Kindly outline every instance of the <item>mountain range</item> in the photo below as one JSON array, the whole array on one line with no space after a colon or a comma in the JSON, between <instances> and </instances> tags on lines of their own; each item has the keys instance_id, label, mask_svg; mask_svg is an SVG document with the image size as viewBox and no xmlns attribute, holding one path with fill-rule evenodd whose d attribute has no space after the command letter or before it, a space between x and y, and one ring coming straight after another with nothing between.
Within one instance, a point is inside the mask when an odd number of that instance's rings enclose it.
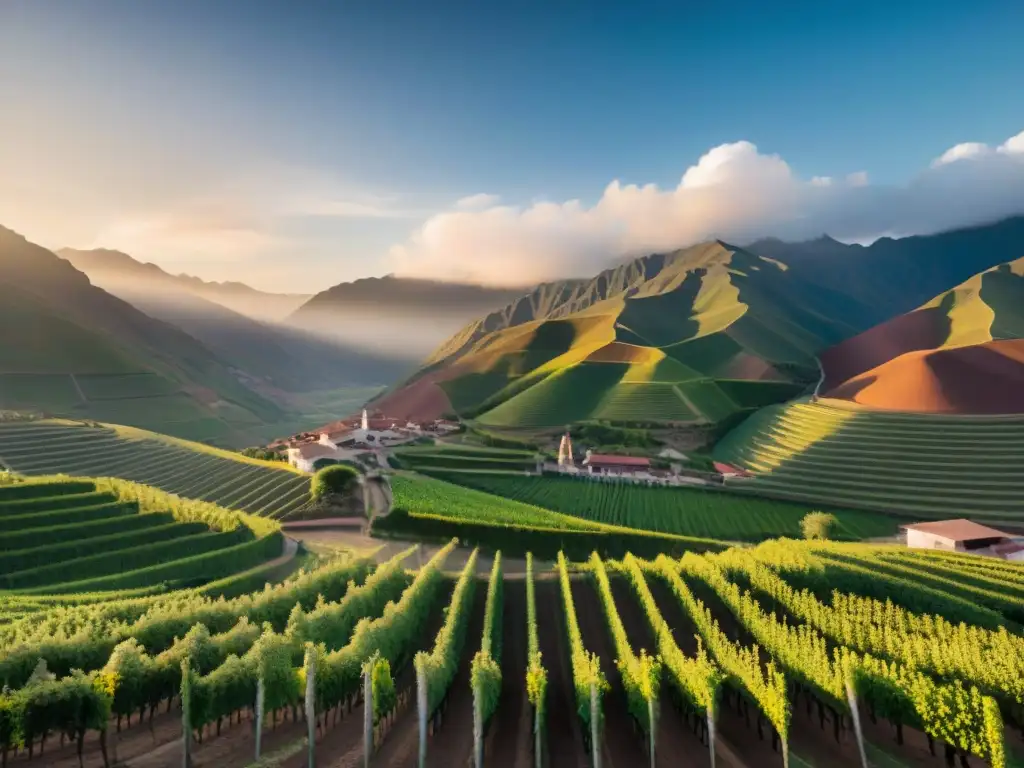
<instances>
[{"instance_id":1,"label":"mountain range","mask_svg":"<svg viewBox=\"0 0 1024 768\"><path fill-rule=\"evenodd\" d=\"M723 425L763 406L813 391L875 407L959 412L1024 411L1020 398L1024 327L1024 216L930 236L880 240L869 246L842 244L826 236L797 244L765 239L742 247L721 240L629 260L589 278L558 281L529 288L498 289L388 276L339 285L310 297L261 293L240 283L215 283L169 273L116 251L48 251L0 227L0 323L15 331L0 338L0 409L33 409L60 415L131 424L230 446L313 426L316 418L345 416L373 389L398 381L370 404L384 415L424 420L450 414L496 429L554 430L585 419L634 424Z\"/></svg>"},{"instance_id":2,"label":"mountain range","mask_svg":"<svg viewBox=\"0 0 1024 768\"><path fill-rule=\"evenodd\" d=\"M437 349L420 371L372 404L389 415L421 418L451 412L492 427L557 428L582 419L634 422L719 423L814 387L820 375L819 360L844 359L842 343L932 301L938 294L1024 254L1024 216L995 223L923 237L884 238L869 246L841 244L827 236L798 244L764 239L744 248L717 241L670 253L640 257L587 280L570 280L546 284L461 329ZM832 387L844 375L834 372L827 386ZM995 269L991 283L1011 267ZM888 359L880 349L878 363Z\"/></svg>"}]
</instances>

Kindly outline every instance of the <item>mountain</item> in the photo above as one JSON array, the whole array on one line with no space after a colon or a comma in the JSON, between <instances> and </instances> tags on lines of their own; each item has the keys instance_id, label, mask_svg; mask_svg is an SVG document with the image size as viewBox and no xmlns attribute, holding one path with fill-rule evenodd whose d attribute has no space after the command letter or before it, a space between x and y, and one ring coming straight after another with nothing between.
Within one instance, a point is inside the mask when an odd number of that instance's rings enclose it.
<instances>
[{"instance_id":1,"label":"mountain","mask_svg":"<svg viewBox=\"0 0 1024 768\"><path fill-rule=\"evenodd\" d=\"M869 246L846 245L826 236L802 244L763 239L743 248L717 241L670 253L636 258L593 277L544 284L465 326L437 348L417 375L377 400L373 408L388 415L425 418L450 411L492 427L550 428L581 420L716 423L811 388L820 376L816 356L872 327L911 310L975 274L1017 257L1024 242L1024 216L1000 222L927 236L879 240Z\"/></svg>"},{"instance_id":2,"label":"mountain","mask_svg":"<svg viewBox=\"0 0 1024 768\"><path fill-rule=\"evenodd\" d=\"M144 264L125 254L114 252L88 252L85 259L77 255L71 260L96 284L152 317L177 326L209 348L236 370L236 374L250 386L273 397L277 390L298 393L346 387L383 386L414 370L418 361L412 357L383 353L361 340L358 346L322 339L296 328L257 320L192 291L188 282L167 275L151 264Z\"/></svg>"},{"instance_id":3,"label":"mountain","mask_svg":"<svg viewBox=\"0 0 1024 768\"><path fill-rule=\"evenodd\" d=\"M773 239L757 241L745 247L755 253L784 261L793 271L811 282L840 291L861 301L870 309L872 322L866 328L915 309L939 294L989 268L1019 258L1024 250L1024 216L1015 216L998 222L953 230L930 235L880 239L868 246L843 244L827 236L800 243L788 243Z\"/></svg>"},{"instance_id":4,"label":"mountain","mask_svg":"<svg viewBox=\"0 0 1024 768\"><path fill-rule=\"evenodd\" d=\"M312 297L288 318L289 325L316 333L323 337L350 343L371 337L378 348L422 360L444 340L476 317L494 310L530 291L530 287L502 288L400 277L389 275L381 278L367 278L334 286Z\"/></svg>"},{"instance_id":5,"label":"mountain","mask_svg":"<svg viewBox=\"0 0 1024 768\"><path fill-rule=\"evenodd\" d=\"M309 295L266 293L239 282L209 282L186 274L171 275L155 264L141 262L122 252L105 249L81 250L66 248L57 251L58 255L67 260L98 284L109 282L120 284L131 283L152 289L167 288L184 291L220 304L236 312L258 320L281 321L309 299Z\"/></svg>"},{"instance_id":6,"label":"mountain","mask_svg":"<svg viewBox=\"0 0 1024 768\"><path fill-rule=\"evenodd\" d=\"M795 395L818 379L815 354L863 328L870 310L857 301L793 275L785 263L718 241L664 254L645 256L604 272L592 279L546 284L463 329L437 350L428 364L408 385L384 396L373 407L391 416L425 416L448 410L495 427L552 428L587 419L633 422L715 423L749 409Z\"/></svg>"},{"instance_id":7,"label":"mountain","mask_svg":"<svg viewBox=\"0 0 1024 768\"><path fill-rule=\"evenodd\" d=\"M992 267L942 293L915 310L896 317L826 351L821 358L825 373L822 391L828 397L848 400L878 408L909 411L975 414L990 413L1024 413L1024 258Z\"/></svg>"},{"instance_id":8,"label":"mountain","mask_svg":"<svg viewBox=\"0 0 1024 768\"><path fill-rule=\"evenodd\" d=\"M0 321L8 332L0 336L0 408L44 410L57 414L144 426L177 435L228 443L239 440L247 426L278 420L285 414L277 404L244 385L229 364L183 330L155 319L92 284L87 277L68 262L0 226Z\"/></svg>"}]
</instances>

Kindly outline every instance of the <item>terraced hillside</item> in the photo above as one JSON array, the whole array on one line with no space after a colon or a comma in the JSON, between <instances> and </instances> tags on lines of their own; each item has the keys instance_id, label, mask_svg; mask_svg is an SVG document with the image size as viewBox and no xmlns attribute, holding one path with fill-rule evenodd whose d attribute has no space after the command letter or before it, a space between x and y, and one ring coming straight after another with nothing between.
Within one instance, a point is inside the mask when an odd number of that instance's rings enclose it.
<instances>
[{"instance_id":1,"label":"terraced hillside","mask_svg":"<svg viewBox=\"0 0 1024 768\"><path fill-rule=\"evenodd\" d=\"M968 517L1003 525L1024 527L1024 476L1020 471L1024 458L1024 418L1017 416L956 416L871 410L836 400L823 399L814 404L805 400L764 408L726 436L715 449L715 459L752 471L754 478L731 481L766 493L836 505L869 508L929 518Z\"/></svg>"},{"instance_id":2,"label":"terraced hillside","mask_svg":"<svg viewBox=\"0 0 1024 768\"><path fill-rule=\"evenodd\" d=\"M278 518L303 506L309 499L309 478L284 464L257 461L235 454L137 429L110 425L90 426L79 423L53 420L45 421L0 423L0 462L20 473L32 476L58 474L99 477L109 476L146 484L186 498L208 501L223 507L262 516Z\"/></svg>"},{"instance_id":3,"label":"terraced hillside","mask_svg":"<svg viewBox=\"0 0 1024 768\"><path fill-rule=\"evenodd\" d=\"M717 241L674 252L638 259L588 280L539 287L534 293L464 329L436 352L430 364L404 386L382 397L374 406L389 415L425 418L450 410L493 427L554 427L588 419L712 424L758 406L795 396L819 377L814 354L862 330L869 312L856 300L793 275L784 263Z\"/></svg>"},{"instance_id":4,"label":"terraced hillside","mask_svg":"<svg viewBox=\"0 0 1024 768\"><path fill-rule=\"evenodd\" d=\"M4 530L0 543L0 590L18 595L92 593L141 589L156 586L195 586L253 568L282 554L283 540L276 524L261 520L251 529L239 515L204 504L175 502L172 497L156 498L141 487L101 481L57 479L0 486L0 523Z\"/></svg>"}]
</instances>

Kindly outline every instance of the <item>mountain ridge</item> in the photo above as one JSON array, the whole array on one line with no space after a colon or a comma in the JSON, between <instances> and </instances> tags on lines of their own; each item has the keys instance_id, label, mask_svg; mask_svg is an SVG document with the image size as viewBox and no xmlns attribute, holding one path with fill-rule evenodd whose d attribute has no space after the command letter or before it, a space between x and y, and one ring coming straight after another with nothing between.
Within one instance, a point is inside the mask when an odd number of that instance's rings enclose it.
<instances>
[{"instance_id":1,"label":"mountain ridge","mask_svg":"<svg viewBox=\"0 0 1024 768\"><path fill-rule=\"evenodd\" d=\"M1009 259L1024 241L1024 215L989 224L925 236L880 239L868 246L844 244L826 235L798 243L760 239L744 249L719 240L671 252L637 257L588 278L547 283L463 327L435 350L418 373L374 402L378 410L444 409L472 417L495 426L513 426L520 415L507 402L541 401L539 382L554 390L558 375L577 392L593 383L579 366L599 349L613 343L622 363L643 357L649 366L660 354L705 378L705 390L732 390L735 397L710 395L705 409L697 405L698 421L716 422L756 402L769 389L749 390L750 382L804 383L820 352L921 304L975 274ZM614 389L638 374L632 369L596 387L604 392L586 418L608 418L608 413L645 414L636 401L628 408L609 408ZM536 338L551 339L553 334L570 340L543 351ZM552 409L570 413L570 401L559 394ZM595 319L610 314L618 316L610 325ZM743 393L728 383L732 378L743 383ZM611 351L604 351L601 362L609 362ZM588 369L604 376L610 369Z\"/></svg>"},{"instance_id":2,"label":"mountain ridge","mask_svg":"<svg viewBox=\"0 0 1024 768\"><path fill-rule=\"evenodd\" d=\"M272 421L284 415L278 404L242 384L228 365L206 346L176 326L152 318L125 301L92 284L89 278L67 261L10 230L0 226L0 282L9 297L18 297L18 313L8 325L26 334L45 327L50 334L23 345L18 334L6 335L0 344L1 408L16 405L103 420L111 402L139 396L141 405L162 405L179 425L218 421L226 434L237 432L225 419L227 415L250 423ZM86 372L73 370L76 364L86 364L89 374L108 376L100 384L114 394L93 403L72 380L78 396L69 398L67 376ZM103 350L109 365L101 371L89 366L91 345ZM143 420L160 415L143 408L138 411ZM120 361L115 365L107 352L117 350ZM127 374L144 374L141 379L118 379Z\"/></svg>"},{"instance_id":3,"label":"mountain ridge","mask_svg":"<svg viewBox=\"0 0 1024 768\"><path fill-rule=\"evenodd\" d=\"M232 310L251 316L255 316L246 310L248 302L257 301L262 307L271 309L261 319L283 319L310 297L304 294L282 294L265 292L238 281L208 281L196 276L181 273L176 275L168 272L156 264L139 260L121 251L103 248L84 250L69 248L61 248L54 253L68 261L81 271L99 278L138 279L173 285L222 304Z\"/></svg>"}]
</instances>

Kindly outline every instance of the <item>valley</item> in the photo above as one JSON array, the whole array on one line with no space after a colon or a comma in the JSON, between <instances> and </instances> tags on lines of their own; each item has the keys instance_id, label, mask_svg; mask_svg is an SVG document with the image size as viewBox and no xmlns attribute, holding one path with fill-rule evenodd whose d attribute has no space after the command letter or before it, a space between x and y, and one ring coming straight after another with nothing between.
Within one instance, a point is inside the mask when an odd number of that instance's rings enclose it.
<instances>
[{"instance_id":1,"label":"valley","mask_svg":"<svg viewBox=\"0 0 1024 768\"><path fill-rule=\"evenodd\" d=\"M487 765L608 764L755 766L870 766L1022 765L1022 623L1024 518L1016 476L1024 417L1017 391L1021 262L966 247L953 259L955 232L911 245L903 269L930 247L957 282L931 295L933 274L897 296L871 298L872 281L828 282L808 254L838 249L833 241L745 248L720 241L634 260L595 278L504 293L429 286L422 311L444 291L462 308L504 302L421 356L320 334L331 302L321 296L304 327L218 303L225 289L161 273L144 287L91 276L4 230L0 314L25 334L0 346L0 683L0 743L7 765L76 766L305 766L312 752L318 764L399 766L465 763L481 753ZM910 531L928 523L991 526L972 554L915 549ZM384 279L366 290L400 297L417 287ZM986 231L989 244L1014 222ZM120 270L142 266L121 253ZM267 302L275 314L291 299Z\"/></svg>"}]
</instances>

